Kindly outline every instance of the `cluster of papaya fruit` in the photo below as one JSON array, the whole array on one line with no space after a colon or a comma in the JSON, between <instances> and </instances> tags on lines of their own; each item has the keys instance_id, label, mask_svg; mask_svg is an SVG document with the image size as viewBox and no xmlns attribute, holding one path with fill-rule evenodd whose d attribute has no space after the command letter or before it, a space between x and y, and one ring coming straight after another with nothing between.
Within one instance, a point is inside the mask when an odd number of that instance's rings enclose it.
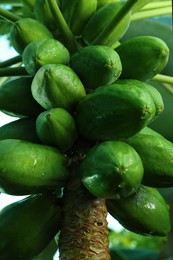
<instances>
[{"instance_id":1,"label":"cluster of papaya fruit","mask_svg":"<svg viewBox=\"0 0 173 260\"><path fill-rule=\"evenodd\" d=\"M21 18L14 22L10 34L11 44L21 57L23 67L26 71L26 75L12 78L0 86L0 111L20 119L0 127L0 191L12 195L29 195L23 200L12 204L4 208L0 214L0 233L3 238L0 243L0 249L1 259L7 259L11 256L17 259L31 259L42 251L60 230L61 214L61 199L63 188L70 177L70 169L72 162L78 166L78 173L82 183L95 197L106 198L108 211L125 227L134 232L145 235L165 236L170 231L169 208L157 188L173 186L173 144L148 126L164 109L162 97L156 88L146 82L162 71L167 63L169 55L169 49L165 42L159 38L150 36L135 37L123 43L118 42L129 26L132 12L137 9L137 5L128 10L128 1L79 0L53 0L49 1L35 0L32 5L34 17ZM13 248L12 238L17 242ZM34 239L38 243L30 243Z\"/></svg>"}]
</instances>

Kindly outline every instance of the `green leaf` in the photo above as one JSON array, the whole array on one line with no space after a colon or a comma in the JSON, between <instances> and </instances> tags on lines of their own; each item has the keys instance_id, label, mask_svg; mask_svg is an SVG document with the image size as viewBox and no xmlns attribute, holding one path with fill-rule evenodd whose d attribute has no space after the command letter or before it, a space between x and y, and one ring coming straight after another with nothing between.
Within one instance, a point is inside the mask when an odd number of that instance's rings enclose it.
<instances>
[{"instance_id":1,"label":"green leaf","mask_svg":"<svg viewBox=\"0 0 173 260\"><path fill-rule=\"evenodd\" d=\"M12 23L8 22L10 21L5 20L2 18L0 18L0 35L5 35L9 33L12 25Z\"/></svg>"}]
</instances>

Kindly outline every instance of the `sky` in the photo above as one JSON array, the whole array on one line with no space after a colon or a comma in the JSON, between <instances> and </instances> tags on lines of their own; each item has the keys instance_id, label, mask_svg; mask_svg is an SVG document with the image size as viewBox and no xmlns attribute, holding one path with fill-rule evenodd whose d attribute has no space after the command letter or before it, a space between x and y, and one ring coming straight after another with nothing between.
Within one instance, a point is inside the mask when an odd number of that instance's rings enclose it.
<instances>
[{"instance_id":1,"label":"sky","mask_svg":"<svg viewBox=\"0 0 173 260\"><path fill-rule=\"evenodd\" d=\"M12 48L9 48L8 41L7 43L6 37L0 37L0 61L4 61L5 60L13 57L17 55L16 51ZM26 196L13 196L0 193L0 209L1 209L7 205L14 202L19 200L25 197ZM109 214L107 220L109 224L109 228L117 230L121 230L122 228L122 226L110 215ZM15 120L17 120L17 118L16 117L12 117L0 112L0 127L3 125Z\"/></svg>"}]
</instances>

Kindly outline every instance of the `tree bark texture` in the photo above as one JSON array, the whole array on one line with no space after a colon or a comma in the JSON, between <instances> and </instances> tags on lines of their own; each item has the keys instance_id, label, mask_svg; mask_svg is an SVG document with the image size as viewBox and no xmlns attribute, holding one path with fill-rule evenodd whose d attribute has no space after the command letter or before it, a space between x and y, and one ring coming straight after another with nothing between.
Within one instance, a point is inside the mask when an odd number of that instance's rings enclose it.
<instances>
[{"instance_id":1,"label":"tree bark texture","mask_svg":"<svg viewBox=\"0 0 173 260\"><path fill-rule=\"evenodd\" d=\"M107 214L107 210L106 206L105 199L100 199L95 197L86 190L79 180L74 181L70 181L64 191L63 204L63 215L61 231L59 241L60 260L83 260L87 259L92 260L110 260L109 244L108 237Z\"/></svg>"}]
</instances>

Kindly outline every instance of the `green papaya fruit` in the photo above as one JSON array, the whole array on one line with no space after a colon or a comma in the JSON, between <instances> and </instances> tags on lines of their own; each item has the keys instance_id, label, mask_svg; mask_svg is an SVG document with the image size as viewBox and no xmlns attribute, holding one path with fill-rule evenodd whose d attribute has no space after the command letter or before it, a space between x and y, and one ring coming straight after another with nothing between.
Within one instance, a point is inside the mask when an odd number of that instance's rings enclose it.
<instances>
[{"instance_id":1,"label":"green papaya fruit","mask_svg":"<svg viewBox=\"0 0 173 260\"><path fill-rule=\"evenodd\" d=\"M40 143L41 142L36 132L36 119L31 117L27 118L22 118L11 122L4 125L0 127L0 140L9 139L17 139L24 140L36 143Z\"/></svg>"},{"instance_id":2,"label":"green papaya fruit","mask_svg":"<svg viewBox=\"0 0 173 260\"><path fill-rule=\"evenodd\" d=\"M31 77L18 77L20 78L13 79L5 83L0 86L0 110L5 113L9 115L18 117L23 116L35 116L42 112L44 110L36 101L33 97L31 91L31 85L33 78Z\"/></svg>"},{"instance_id":3,"label":"green papaya fruit","mask_svg":"<svg viewBox=\"0 0 173 260\"><path fill-rule=\"evenodd\" d=\"M144 81L148 80L152 78L162 71L165 67L168 61L169 55L169 49L166 43L161 39L157 37L149 36L139 36L128 40L117 47L115 50L119 55L121 60L123 69L120 78L129 79L135 79Z\"/></svg>"},{"instance_id":4,"label":"green papaya fruit","mask_svg":"<svg viewBox=\"0 0 173 260\"><path fill-rule=\"evenodd\" d=\"M51 32L41 23L38 21L32 18L21 18L12 25L10 32L10 41L15 50L20 54L22 54L25 47L30 43L37 40L45 38L53 38L53 36Z\"/></svg>"},{"instance_id":5,"label":"green papaya fruit","mask_svg":"<svg viewBox=\"0 0 173 260\"><path fill-rule=\"evenodd\" d=\"M32 259L42 252L47 245L51 242L55 235L59 232L60 228L61 214L61 210L60 201L53 195L37 194L39 195L32 195L11 204L2 209L0 213L0 231L2 238L0 242L0 254L2 260L16 259L20 259L27 260Z\"/></svg>"},{"instance_id":6,"label":"green papaya fruit","mask_svg":"<svg viewBox=\"0 0 173 260\"><path fill-rule=\"evenodd\" d=\"M27 45L23 52L22 57L23 63L27 72L31 75L34 76L36 72L37 72L39 68L46 64L68 64L70 57L68 50L65 47L62 43L54 39L46 38L48 39L44 39L36 41L35 41Z\"/></svg>"},{"instance_id":7,"label":"green papaya fruit","mask_svg":"<svg viewBox=\"0 0 173 260\"><path fill-rule=\"evenodd\" d=\"M56 19L55 20L54 16L51 11L47 0L35 0L33 9L35 17L38 21L46 26L52 33L55 37L55 38L60 40L60 32L57 26ZM60 4L58 0L56 0L57 3L60 7Z\"/></svg>"},{"instance_id":8,"label":"green papaya fruit","mask_svg":"<svg viewBox=\"0 0 173 260\"><path fill-rule=\"evenodd\" d=\"M60 107L65 109L69 111L73 110L76 105L79 101L82 98L86 95L84 87L82 83L76 73L69 67L65 65L59 64L48 64L41 67L36 73L32 82L31 89L34 98L40 105L46 109L52 109L50 108Z\"/></svg>"},{"instance_id":9,"label":"green papaya fruit","mask_svg":"<svg viewBox=\"0 0 173 260\"><path fill-rule=\"evenodd\" d=\"M70 67L74 70L81 80L84 85L86 89L92 89L106 84L110 84L116 81L120 75L122 71L122 66L121 61L118 54L108 46L94 45L92 46L88 46L81 48L71 57L70 62Z\"/></svg>"},{"instance_id":10,"label":"green papaya fruit","mask_svg":"<svg viewBox=\"0 0 173 260\"><path fill-rule=\"evenodd\" d=\"M143 82L135 80L119 80L113 84L102 86L96 89L90 93L79 102L77 106L76 117L77 126L80 134L85 137L89 139L99 141L115 139L120 139L132 136L139 131L148 124L155 118L156 114L156 108L152 98L150 94L145 89L141 87Z\"/></svg>"},{"instance_id":11,"label":"green papaya fruit","mask_svg":"<svg viewBox=\"0 0 173 260\"><path fill-rule=\"evenodd\" d=\"M147 187L143 185L141 185L138 190L127 198L121 198L118 200L107 200L107 205L108 211L112 216L118 220L120 224L124 226L127 229L131 231L141 235L154 236L166 236L170 229L170 222L169 209L167 204L159 192L156 188Z\"/></svg>"},{"instance_id":12,"label":"green papaya fruit","mask_svg":"<svg viewBox=\"0 0 173 260\"><path fill-rule=\"evenodd\" d=\"M142 182L144 185L156 187L169 187L173 186L173 143L169 141L161 135L148 127L146 127L139 132L125 141L132 146L137 152L140 156L142 160L144 167L144 174Z\"/></svg>"},{"instance_id":13,"label":"green papaya fruit","mask_svg":"<svg viewBox=\"0 0 173 260\"><path fill-rule=\"evenodd\" d=\"M150 95L152 98L156 108L156 116L161 115L159 114L163 113L164 109L164 102L162 96L157 88L156 88L150 84L149 84L145 82L145 83L140 86L147 91Z\"/></svg>"},{"instance_id":14,"label":"green papaya fruit","mask_svg":"<svg viewBox=\"0 0 173 260\"><path fill-rule=\"evenodd\" d=\"M97 6L97 0L70 0L72 1L66 0L62 0L61 3L61 10L62 14L66 21L73 34L78 36L81 35L82 32L84 27L90 18L96 10Z\"/></svg>"},{"instance_id":15,"label":"green papaya fruit","mask_svg":"<svg viewBox=\"0 0 173 260\"><path fill-rule=\"evenodd\" d=\"M45 191L63 187L68 177L69 173L67 167L68 162L68 158L64 155L57 149L53 147L40 144L38 144L23 140L12 139L0 140L0 159L1 157L0 166L0 191L8 194L15 195L24 195L38 193Z\"/></svg>"},{"instance_id":16,"label":"green papaya fruit","mask_svg":"<svg viewBox=\"0 0 173 260\"><path fill-rule=\"evenodd\" d=\"M94 195L97 197L108 198L117 198L130 196L133 193L138 189L141 183L143 175L143 167L142 162L139 156L135 150L124 142L120 141L107 141L99 144L91 148L86 155L80 166L80 174L82 182L87 189Z\"/></svg>"},{"instance_id":17,"label":"green papaya fruit","mask_svg":"<svg viewBox=\"0 0 173 260\"><path fill-rule=\"evenodd\" d=\"M62 151L65 152L70 149L77 138L78 135L74 118L65 110L61 108L55 108L41 113L37 118L36 123L36 130L39 137L42 142L46 144L55 146Z\"/></svg>"},{"instance_id":18,"label":"green papaya fruit","mask_svg":"<svg viewBox=\"0 0 173 260\"><path fill-rule=\"evenodd\" d=\"M130 11L117 25L117 26L114 25L114 21L116 16L122 7L124 3L122 2L114 2L105 5L98 9L92 16L84 28L82 35L82 38L85 43L89 45L104 45L111 46L122 37L125 32L130 24L131 15Z\"/></svg>"},{"instance_id":19,"label":"green papaya fruit","mask_svg":"<svg viewBox=\"0 0 173 260\"><path fill-rule=\"evenodd\" d=\"M148 36L148 35L160 38L161 39L166 43L169 49L169 55L168 62L165 68L163 69L162 74L173 76L173 69L172 71L173 63L173 45L172 28L170 25L160 22L159 21L155 19L156 20L142 19L144 20L132 21L129 26L128 29L121 39L121 43L123 43L132 38L139 36Z\"/></svg>"}]
</instances>

